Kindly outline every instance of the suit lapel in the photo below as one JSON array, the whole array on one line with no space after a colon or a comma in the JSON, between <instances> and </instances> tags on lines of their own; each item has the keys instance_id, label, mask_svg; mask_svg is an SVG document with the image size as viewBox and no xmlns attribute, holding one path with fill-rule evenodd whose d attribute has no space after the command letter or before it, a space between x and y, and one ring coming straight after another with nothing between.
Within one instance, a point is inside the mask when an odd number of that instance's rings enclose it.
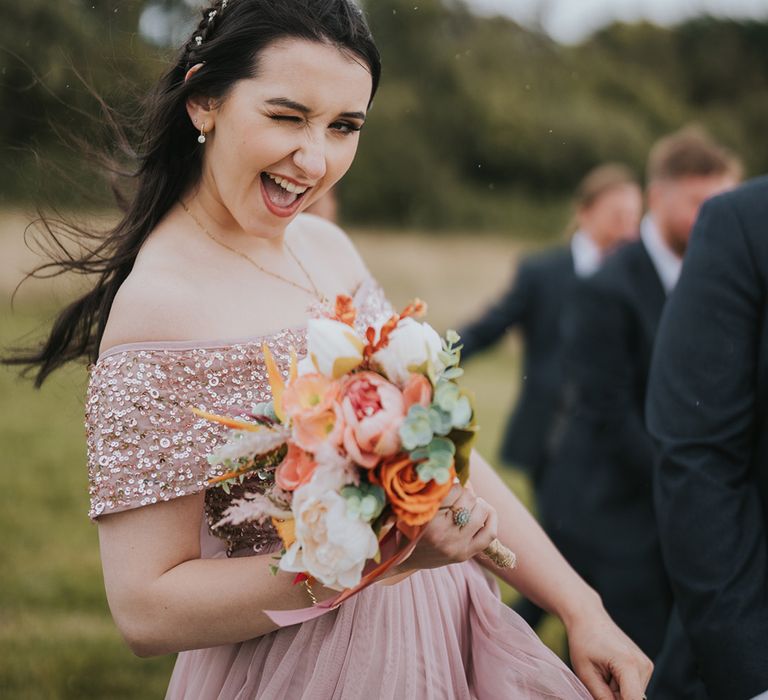
<instances>
[{"instance_id":1,"label":"suit lapel","mask_svg":"<svg viewBox=\"0 0 768 700\"><path fill-rule=\"evenodd\" d=\"M658 325L661 314L667 299L667 295L655 266L645 246L641 241L637 241L638 254L636 271L637 275L636 283L638 287L638 296L641 308L645 311L647 320L651 323L654 336Z\"/></svg>"}]
</instances>

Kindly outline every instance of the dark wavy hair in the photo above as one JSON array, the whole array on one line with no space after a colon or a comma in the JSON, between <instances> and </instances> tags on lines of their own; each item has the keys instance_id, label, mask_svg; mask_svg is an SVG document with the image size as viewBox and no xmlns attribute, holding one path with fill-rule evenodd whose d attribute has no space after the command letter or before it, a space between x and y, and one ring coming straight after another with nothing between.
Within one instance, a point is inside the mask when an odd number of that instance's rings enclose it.
<instances>
[{"instance_id":1,"label":"dark wavy hair","mask_svg":"<svg viewBox=\"0 0 768 700\"><path fill-rule=\"evenodd\" d=\"M49 374L66 363L82 358L95 363L108 315L118 289L131 271L138 253L147 236L181 196L199 182L202 172L202 152L197 143L197 132L186 112L187 99L199 94L221 102L238 81L258 76L260 52L279 39L294 38L329 44L363 61L372 75L372 100L378 86L381 70L379 53L361 10L350 0L219 0L202 11L202 19L187 43L179 50L171 66L146 99L138 139L138 147L131 147L119 120L109 120L124 153L129 155L133 165L127 170L114 167L111 172L126 176L132 186L128 197L115 187L116 201L124 213L119 223L108 231L94 231L64 219L41 216L40 223L53 244L49 249L53 258L27 275L51 277L69 272L97 276L96 286L62 310L55 320L46 340L36 349L16 352L2 359L3 364L23 367L23 374L35 373L34 386L40 387ZM80 252L74 255L61 239L78 241ZM205 64L185 81L189 68L200 63Z\"/></svg>"}]
</instances>

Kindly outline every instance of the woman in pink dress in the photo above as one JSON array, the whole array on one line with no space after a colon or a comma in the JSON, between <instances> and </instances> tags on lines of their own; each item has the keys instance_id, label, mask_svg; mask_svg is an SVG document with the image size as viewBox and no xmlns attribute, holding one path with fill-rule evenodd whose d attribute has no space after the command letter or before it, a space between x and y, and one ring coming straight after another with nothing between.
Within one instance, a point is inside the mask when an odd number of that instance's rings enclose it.
<instances>
[{"instance_id":1,"label":"woman in pink dress","mask_svg":"<svg viewBox=\"0 0 768 700\"><path fill-rule=\"evenodd\" d=\"M569 567L514 496L480 457L473 455L471 491L455 486L445 502L472 509L470 524L459 529L449 517L436 516L410 559L333 612L299 625L278 629L263 610L305 608L308 592L285 573L271 574L269 564L281 544L272 526L241 526L210 533L231 499L258 486L259 475L231 493L205 489L209 452L223 438L219 427L194 417L190 405L223 414L270 399L261 346L268 345L285 372L290 349L303 350L305 320L339 292L354 295L361 325L389 312L387 301L346 236L332 224L301 212L324 195L349 168L380 76L379 56L361 13L350 0L220 0L210 7L149 100L133 193L122 221L105 237L103 245L69 266L101 273L95 288L61 313L44 348L23 360L39 367L38 383L64 362L84 356L92 360L86 409L92 517L98 524L106 592L115 622L132 650L141 657L180 651L167 698L296 699L616 698L641 700L652 665L608 618L598 597ZM560 616L567 627L575 676L499 598L483 548L497 535L519 555L519 567L499 574L536 603ZM322 600L335 593L317 585L313 594Z\"/></svg>"}]
</instances>

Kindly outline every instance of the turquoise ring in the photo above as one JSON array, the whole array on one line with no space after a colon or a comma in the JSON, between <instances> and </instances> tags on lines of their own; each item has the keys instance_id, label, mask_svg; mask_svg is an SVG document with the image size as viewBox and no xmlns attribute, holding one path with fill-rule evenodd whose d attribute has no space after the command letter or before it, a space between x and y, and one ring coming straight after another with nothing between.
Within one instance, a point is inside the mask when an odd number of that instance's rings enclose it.
<instances>
[{"instance_id":1,"label":"turquoise ring","mask_svg":"<svg viewBox=\"0 0 768 700\"><path fill-rule=\"evenodd\" d=\"M461 529L466 526L469 522L471 517L471 511L468 509L463 507L461 508L452 508L453 518L453 522Z\"/></svg>"}]
</instances>

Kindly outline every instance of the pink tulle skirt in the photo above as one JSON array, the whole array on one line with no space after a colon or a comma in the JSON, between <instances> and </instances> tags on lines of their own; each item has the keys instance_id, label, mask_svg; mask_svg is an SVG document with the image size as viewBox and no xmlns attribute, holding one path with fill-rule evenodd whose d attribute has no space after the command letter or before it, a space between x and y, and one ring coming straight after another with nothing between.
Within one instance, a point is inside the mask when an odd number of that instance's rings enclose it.
<instances>
[{"instance_id":1,"label":"pink tulle skirt","mask_svg":"<svg viewBox=\"0 0 768 700\"><path fill-rule=\"evenodd\" d=\"M423 570L392 586L371 586L343 604L338 610L304 624L291 626L247 642L179 653L167 694L168 699L272 700L488 700L548 698L574 698L590 700L591 695L555 654L546 648L522 619L499 600L498 588L479 565L472 561L432 570Z\"/></svg>"}]
</instances>

